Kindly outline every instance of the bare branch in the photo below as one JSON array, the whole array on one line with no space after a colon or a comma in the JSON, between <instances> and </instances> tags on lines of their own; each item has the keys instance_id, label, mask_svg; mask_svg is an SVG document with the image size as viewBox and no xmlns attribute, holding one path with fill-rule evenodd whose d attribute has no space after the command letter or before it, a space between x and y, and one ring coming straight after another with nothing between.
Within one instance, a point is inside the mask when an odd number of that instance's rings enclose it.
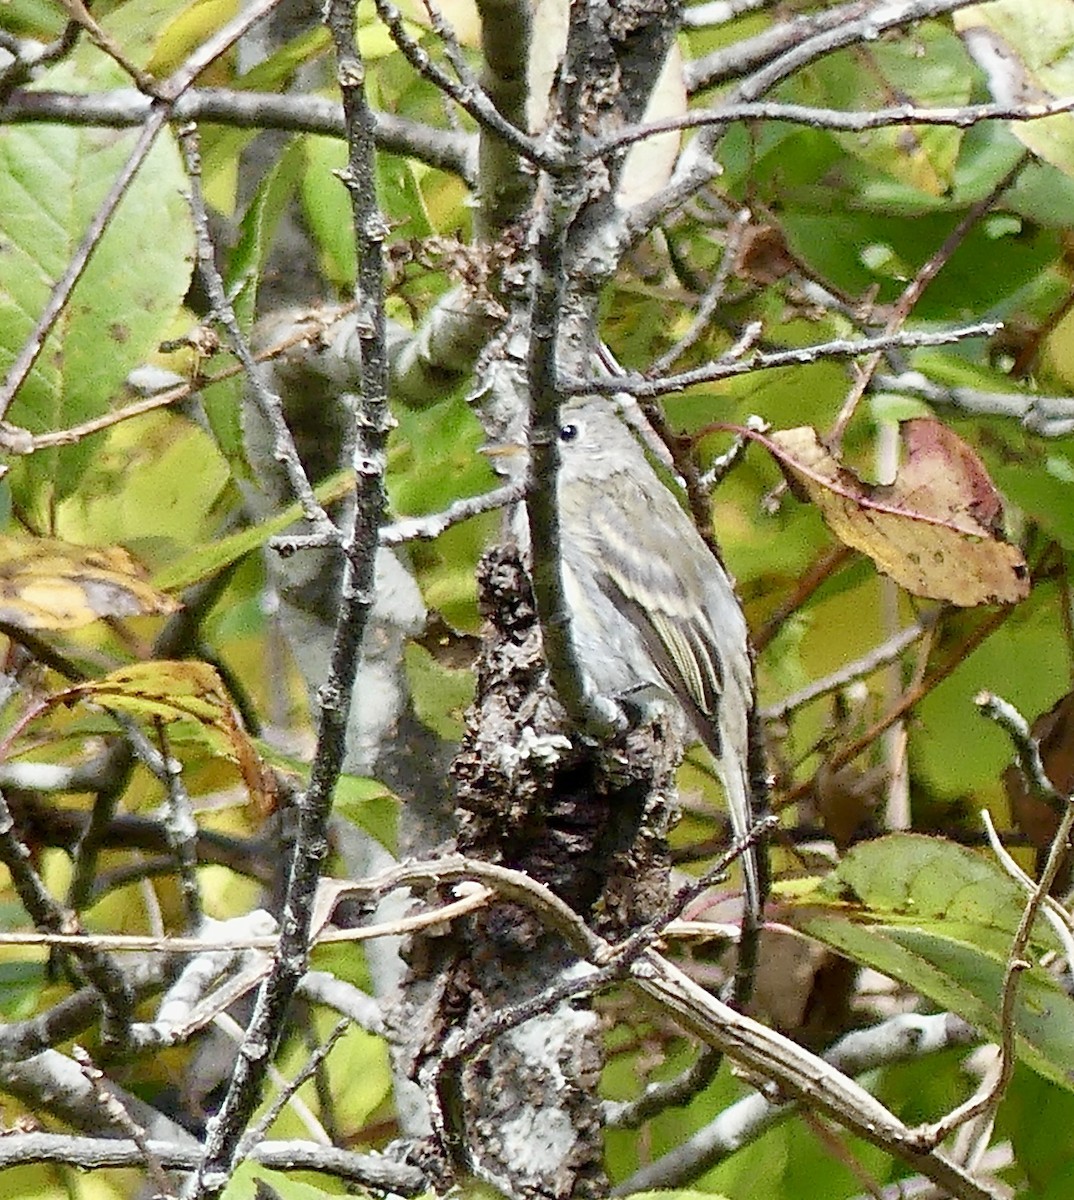
<instances>
[{"instance_id":1,"label":"bare branch","mask_svg":"<svg viewBox=\"0 0 1074 1200\"><path fill-rule=\"evenodd\" d=\"M450 97L480 125L512 147L520 156L547 171L554 173L563 168L562 159L542 142L533 138L502 117L479 83L471 78L458 84L433 61L420 44L407 32L401 13L389 0L375 0L378 13L388 28L395 43L416 71L429 80L444 94Z\"/></svg>"},{"instance_id":2,"label":"bare branch","mask_svg":"<svg viewBox=\"0 0 1074 1200\"><path fill-rule=\"evenodd\" d=\"M21 902L35 925L54 934L70 934L79 927L75 914L62 908L52 896L34 868L30 852L17 834L12 816L5 798L0 793L0 859L8 869ZM75 956L85 977L100 993L103 1013L102 1036L116 1045L126 1041L133 1010L133 997L129 983L115 964L95 947L83 947L75 951Z\"/></svg>"},{"instance_id":3,"label":"bare branch","mask_svg":"<svg viewBox=\"0 0 1074 1200\"><path fill-rule=\"evenodd\" d=\"M1031 122L1074 110L1074 97L1063 97L1047 102L1016 104L985 103L946 107L922 107L910 104L859 112L771 102L752 102L730 103L638 125L609 137L587 151L587 157L598 158L653 136L716 124L750 121L784 122L843 132L859 132L896 126L938 126L965 129L990 120Z\"/></svg>"},{"instance_id":4,"label":"bare branch","mask_svg":"<svg viewBox=\"0 0 1074 1200\"><path fill-rule=\"evenodd\" d=\"M402 518L382 528L380 532L380 545L391 546L415 540L433 540L454 525L478 515L510 505L522 499L525 488L520 484L508 484L478 496L465 498L455 502L443 512L426 516Z\"/></svg>"},{"instance_id":5,"label":"bare branch","mask_svg":"<svg viewBox=\"0 0 1074 1200\"><path fill-rule=\"evenodd\" d=\"M954 11L969 4L974 0L901 0L879 4L872 0L851 0L845 4L798 16L774 25L753 37L736 42L687 65L685 72L687 87L691 93L730 79L739 79L826 35L846 31L851 42L873 40L886 29ZM850 44L841 40L836 45Z\"/></svg>"},{"instance_id":6,"label":"bare branch","mask_svg":"<svg viewBox=\"0 0 1074 1200\"><path fill-rule=\"evenodd\" d=\"M799 1110L797 1103L778 1103L758 1091L725 1108L715 1119L666 1154L636 1172L616 1188L617 1194L624 1195L652 1189L682 1187ZM859 1075L893 1063L916 1061L955 1046L964 1046L978 1039L975 1031L959 1018L947 1013L925 1015L903 1014L870 1029L855 1031L845 1036L821 1056L825 1062L848 1076ZM636 1118L635 1106L646 1104L646 1109L665 1098L658 1086L638 1102L613 1107L608 1116L611 1124L632 1126Z\"/></svg>"},{"instance_id":7,"label":"bare branch","mask_svg":"<svg viewBox=\"0 0 1074 1200\"><path fill-rule=\"evenodd\" d=\"M151 1138L146 1141L144 1151L132 1140L121 1138L98 1138L46 1133L11 1134L0 1140L0 1169L30 1163L50 1162L88 1170L145 1166L145 1152L151 1153L163 1167L170 1170L193 1170L199 1163L200 1147ZM314 1171L335 1176L358 1186L382 1192L413 1196L427 1190L428 1184L424 1175L417 1167L394 1161L382 1155L365 1155L308 1142L292 1141L261 1142L249 1155L259 1165L277 1170Z\"/></svg>"},{"instance_id":8,"label":"bare branch","mask_svg":"<svg viewBox=\"0 0 1074 1200\"><path fill-rule=\"evenodd\" d=\"M188 89L202 72L221 57L257 24L264 19L280 4L282 0L252 0L235 17L198 46L180 65L172 75L157 87L156 94L162 98L174 102Z\"/></svg>"},{"instance_id":9,"label":"bare branch","mask_svg":"<svg viewBox=\"0 0 1074 1200\"><path fill-rule=\"evenodd\" d=\"M833 50L878 37L882 32L928 17L942 15L968 5L969 0L854 0L849 4L818 13L815 26L810 25L811 16L785 27L782 43L766 45L753 74L742 80L726 97L727 104L757 100L784 79ZM719 169L713 153L728 125L720 124L707 127L686 147L672 180L659 194L632 210L618 236L625 247L644 235L664 216L678 208L712 179Z\"/></svg>"},{"instance_id":10,"label":"bare branch","mask_svg":"<svg viewBox=\"0 0 1074 1200\"><path fill-rule=\"evenodd\" d=\"M202 88L188 90L172 107L169 120L177 124L195 122L247 129L270 129L317 134L341 139L345 137L343 114L338 100L314 95L289 95L221 88ZM31 122L61 122L65 125L122 128L143 125L151 111L152 99L134 89L119 89L111 92L78 94L41 90L15 89L0 106L0 122L13 125ZM428 126L388 113L375 113L374 135L380 148L411 157L460 176L469 183L474 183L476 141L471 134Z\"/></svg>"},{"instance_id":11,"label":"bare branch","mask_svg":"<svg viewBox=\"0 0 1074 1200\"><path fill-rule=\"evenodd\" d=\"M120 1130L135 1143L144 1156L148 1174L160 1197L175 1197L176 1193L160 1162L148 1147L145 1131L130 1113L119 1096L106 1083L104 1074L94 1063L87 1051L77 1045L72 1048L72 1056L78 1064L99 1103Z\"/></svg>"},{"instance_id":12,"label":"bare branch","mask_svg":"<svg viewBox=\"0 0 1074 1200\"><path fill-rule=\"evenodd\" d=\"M792 694L781 701L762 710L761 715L765 721L782 721L796 709L828 693L838 690L896 660L912 645L935 625L935 614L899 631L867 654Z\"/></svg>"},{"instance_id":13,"label":"bare branch","mask_svg":"<svg viewBox=\"0 0 1074 1200\"><path fill-rule=\"evenodd\" d=\"M798 349L768 352L754 351L743 358L718 360L701 367L662 379L648 379L632 373L617 377L568 378L561 381L563 392L573 394L624 392L637 397L655 397L672 393L697 385L767 369L808 364L827 358L854 358L860 355L897 349L945 345L973 338L992 336L1003 327L1001 322L983 321L945 331L922 331L896 332L856 340L838 339Z\"/></svg>"},{"instance_id":14,"label":"bare branch","mask_svg":"<svg viewBox=\"0 0 1074 1200\"><path fill-rule=\"evenodd\" d=\"M902 326L925 291L968 235L1014 182L1030 160L1028 154L1023 154L991 189L988 194L973 204L943 241L914 274L892 309L885 325L885 333L894 333ZM878 351L870 355L866 362L858 368L856 375L827 439L829 445L837 454L844 432L882 359L882 354Z\"/></svg>"},{"instance_id":15,"label":"bare branch","mask_svg":"<svg viewBox=\"0 0 1074 1200\"><path fill-rule=\"evenodd\" d=\"M239 324L215 261L215 255L201 183L200 149L196 127L188 126L181 132L180 139L190 184L190 204L198 246L198 268L213 306L214 315L224 328L234 353L242 366L250 386L250 393L261 414L272 430L276 458L283 466L294 495L301 505L304 516L318 533L330 533L336 528L315 495L286 422L281 397L269 384L254 357L246 337Z\"/></svg>"},{"instance_id":16,"label":"bare branch","mask_svg":"<svg viewBox=\"0 0 1074 1200\"><path fill-rule=\"evenodd\" d=\"M872 1096L836 1069L781 1035L724 1005L660 956L650 951L635 967L630 980L647 995L661 1002L685 1027L761 1077L775 1081L781 1093L829 1114L867 1141L902 1159L961 1200L1001 1200L996 1189L973 1178L918 1132L907 1127Z\"/></svg>"},{"instance_id":17,"label":"bare branch","mask_svg":"<svg viewBox=\"0 0 1074 1200\"><path fill-rule=\"evenodd\" d=\"M335 48L338 78L348 133L348 165L341 177L350 195L358 254L357 296L361 353L361 391L356 404L354 464L357 492L340 593L340 608L331 651L328 677L320 689L316 748L307 789L300 802L283 911L287 914L278 954L260 990L227 1095L207 1134L205 1154L192 1191L196 1198L219 1195L235 1169L238 1143L258 1102L268 1066L284 1032L286 1011L308 964L308 942L318 881L328 850L326 831L335 787L344 761L347 727L363 635L373 604L377 543L386 508L385 476L387 437L392 422L387 404L388 364L384 302L384 241L389 231L377 205L372 114L364 92L365 69L355 39L355 0L331 0L324 15Z\"/></svg>"},{"instance_id":18,"label":"bare branch","mask_svg":"<svg viewBox=\"0 0 1074 1200\"><path fill-rule=\"evenodd\" d=\"M917 372L907 372L897 376L878 376L874 385L876 389L921 397L936 406L950 407L969 415L993 415L1016 418L1027 429L1044 437L1064 437L1074 432L1074 399L1063 396L1049 396L1012 392L987 392L967 387L946 387L934 382Z\"/></svg>"}]
</instances>

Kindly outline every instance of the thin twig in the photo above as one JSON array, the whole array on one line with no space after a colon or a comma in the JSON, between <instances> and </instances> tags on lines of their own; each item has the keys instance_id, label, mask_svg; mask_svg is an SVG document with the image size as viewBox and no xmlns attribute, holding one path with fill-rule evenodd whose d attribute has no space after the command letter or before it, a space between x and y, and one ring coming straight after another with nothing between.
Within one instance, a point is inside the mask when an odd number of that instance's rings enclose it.
<instances>
[{"instance_id":1,"label":"thin twig","mask_svg":"<svg viewBox=\"0 0 1074 1200\"><path fill-rule=\"evenodd\" d=\"M979 623L958 647L954 648L943 663L919 682L911 687L875 722L852 742L836 751L827 759L826 768L834 772L855 758L871 745L882 733L905 715L955 670L968 656L1006 621L1016 610L1016 606L1008 605L998 609ZM813 780L804 780L780 797L779 806L783 807L801 800L813 787Z\"/></svg>"},{"instance_id":2,"label":"thin twig","mask_svg":"<svg viewBox=\"0 0 1074 1200\"><path fill-rule=\"evenodd\" d=\"M163 823L178 871L186 928L197 929L202 921L201 897L197 874L198 862L196 846L197 823L194 817L190 797L182 780L182 764L170 755L166 724L158 716L154 722L156 735L159 743L165 784L165 799Z\"/></svg>"},{"instance_id":3,"label":"thin twig","mask_svg":"<svg viewBox=\"0 0 1074 1200\"><path fill-rule=\"evenodd\" d=\"M1020 886L1027 896L1031 896L1037 889L1038 883L1020 867L1003 843L1003 837L996 828L989 812L986 808L981 814L988 845L1007 874ZM1046 898L1041 911L1061 945L1066 961L1068 980L1074 972L1074 918L1055 897L1049 894Z\"/></svg>"},{"instance_id":4,"label":"thin twig","mask_svg":"<svg viewBox=\"0 0 1074 1200\"><path fill-rule=\"evenodd\" d=\"M60 5L67 11L71 19L82 27L90 41L103 53L113 60L125 74L129 76L139 89L149 96L154 96L156 83L153 77L141 69L127 57L122 48L97 22L90 13L82 0L59 0Z\"/></svg>"},{"instance_id":5,"label":"thin twig","mask_svg":"<svg viewBox=\"0 0 1074 1200\"><path fill-rule=\"evenodd\" d=\"M868 26L869 17L878 17L876 0L850 0L850 2L772 23L753 36L740 39L684 66L684 81L690 94L718 83L741 78L748 73L766 67L806 43L848 26L856 41L869 41L862 29L875 29L872 38L890 26L888 18L901 16L907 23L954 10L973 0L952 0L947 4L917 3L912 0L900 11L884 12L885 25ZM737 4L743 0L731 0Z\"/></svg>"},{"instance_id":6,"label":"thin twig","mask_svg":"<svg viewBox=\"0 0 1074 1200\"><path fill-rule=\"evenodd\" d=\"M180 133L179 138L184 157L189 183L189 201L196 235L198 269L212 305L214 317L223 327L233 352L242 366L250 388L250 396L273 433L275 458L282 465L295 498L299 501L304 516L318 533L331 532L335 527L315 495L286 422L282 398L269 384L252 352L247 339L240 326L215 260L215 253L201 183L200 147L196 126L188 125Z\"/></svg>"},{"instance_id":7,"label":"thin twig","mask_svg":"<svg viewBox=\"0 0 1074 1200\"><path fill-rule=\"evenodd\" d=\"M63 1167L90 1170L123 1167L144 1167L149 1153L166 1169L191 1171L197 1167L201 1154L201 1147L155 1138L147 1139L144 1149L128 1138L102 1138L37 1132L31 1133L12 1133L0 1139L0 1169L29 1163L55 1163ZM378 1154L363 1154L305 1141L290 1140L260 1143L249 1156L262 1167L286 1171L318 1171L374 1192L414 1196L429 1190L429 1182L421 1168Z\"/></svg>"},{"instance_id":8,"label":"thin twig","mask_svg":"<svg viewBox=\"0 0 1074 1200\"><path fill-rule=\"evenodd\" d=\"M255 950L278 951L281 942L278 934L223 938L209 938L197 936L159 937L148 935L98 934L52 932L40 933L0 932L0 946L56 947L83 950L171 954L200 953L223 950ZM432 927L470 913L486 905L491 897L491 891L479 890L449 904L417 914L359 927L320 930L311 938L310 945L357 942L381 938L395 938ZM356 883L354 890L361 890Z\"/></svg>"},{"instance_id":9,"label":"thin twig","mask_svg":"<svg viewBox=\"0 0 1074 1200\"><path fill-rule=\"evenodd\" d=\"M316 1047L297 1074L282 1087L278 1095L255 1124L250 1127L244 1135L237 1151L237 1157L241 1159L249 1156L255 1146L262 1142L273 1123L302 1085L311 1078L342 1036L350 1027L350 1021L344 1018L339 1020L322 1044Z\"/></svg>"},{"instance_id":10,"label":"thin twig","mask_svg":"<svg viewBox=\"0 0 1074 1200\"><path fill-rule=\"evenodd\" d=\"M457 83L451 76L435 63L424 49L408 32L399 9L389 0L375 0L377 11L389 31L394 42L417 73L431 82L441 93L450 97L480 125L493 135L500 138L524 159L550 173L558 173L564 166L562 158L551 150L545 142L531 137L503 118L478 82L472 78L470 83Z\"/></svg>"},{"instance_id":11,"label":"thin twig","mask_svg":"<svg viewBox=\"0 0 1074 1200\"><path fill-rule=\"evenodd\" d=\"M94 1063L91 1057L83 1047L76 1045L72 1048L72 1055L109 1118L142 1152L149 1177L160 1197L173 1197L177 1194L160 1161L149 1146L145 1130L131 1115L118 1096L107 1087L104 1074Z\"/></svg>"},{"instance_id":12,"label":"thin twig","mask_svg":"<svg viewBox=\"0 0 1074 1200\"><path fill-rule=\"evenodd\" d=\"M598 393L611 395L621 391L637 397L658 397L698 385L769 369L810 364L828 358L853 358L878 352L946 345L978 337L991 337L1003 328L1002 321L981 321L943 331L899 331L858 339L837 339L801 348L770 352L756 351L743 358L721 359L698 368L662 379L649 379L630 373L613 380L601 376L561 379L560 384L564 393L575 395Z\"/></svg>"},{"instance_id":13,"label":"thin twig","mask_svg":"<svg viewBox=\"0 0 1074 1200\"><path fill-rule=\"evenodd\" d=\"M944 14L966 6L972 0L907 0L879 5L872 0L855 0L851 3L783 25L774 34L777 43L774 47L769 39L758 60L758 69L737 84L725 99L726 104L754 101L810 63L839 48L875 39L887 30L907 25L918 19ZM723 122L706 127L686 146L670 182L654 196L631 210L619 234L623 246L634 244L669 213L677 210L710 181L720 169L714 153L729 123ZM731 50L737 56L744 48L736 44Z\"/></svg>"},{"instance_id":14,"label":"thin twig","mask_svg":"<svg viewBox=\"0 0 1074 1200\"><path fill-rule=\"evenodd\" d=\"M723 251L714 279L698 304L696 313L688 329L669 350L650 366L647 373L652 376L662 375L699 340L704 333L724 296L734 268L740 247L751 220L751 212L747 209L742 209L735 216L726 231Z\"/></svg>"},{"instance_id":15,"label":"thin twig","mask_svg":"<svg viewBox=\"0 0 1074 1200\"><path fill-rule=\"evenodd\" d=\"M173 102L186 92L200 74L225 54L254 26L271 14L283 0L251 0L236 16L205 41L197 46L171 75L158 86L156 94Z\"/></svg>"},{"instance_id":16,"label":"thin twig","mask_svg":"<svg viewBox=\"0 0 1074 1200\"><path fill-rule=\"evenodd\" d=\"M189 90L174 103L168 120L181 125L191 121L240 129L269 129L317 134L338 139L346 137L340 102L326 96L282 94L209 87ZM55 122L67 125L124 128L142 125L151 111L152 99L129 88L97 93L76 93L18 88L0 103L0 123ZM431 126L389 113L376 113L375 136L381 149L410 157L461 177L469 184L475 184L476 138L471 134Z\"/></svg>"},{"instance_id":17,"label":"thin twig","mask_svg":"<svg viewBox=\"0 0 1074 1200\"><path fill-rule=\"evenodd\" d=\"M885 326L885 334L894 334L905 322L927 288L972 230L1013 183L1030 160L1029 154L1023 154L986 196L974 203L939 247L925 262L907 285L892 309ZM833 454L838 454L843 434L883 358L883 353L877 350L858 368L856 378L844 402L826 442Z\"/></svg>"},{"instance_id":18,"label":"thin twig","mask_svg":"<svg viewBox=\"0 0 1074 1200\"><path fill-rule=\"evenodd\" d=\"M983 122L997 120L1031 122L1074 110L1074 97L1069 96L1045 102L1016 104L986 103L947 107L921 107L909 104L860 112L769 102L733 102L637 125L604 139L586 151L586 158L597 159L650 137L721 123L765 121L784 122L844 132L861 132L895 126L913 125L967 128Z\"/></svg>"},{"instance_id":19,"label":"thin twig","mask_svg":"<svg viewBox=\"0 0 1074 1200\"><path fill-rule=\"evenodd\" d=\"M791 712L820 697L844 687L861 678L898 659L904 651L933 627L936 618L935 614L901 630L866 654L761 711L762 718L766 721L779 721L785 719Z\"/></svg>"},{"instance_id":20,"label":"thin twig","mask_svg":"<svg viewBox=\"0 0 1074 1200\"><path fill-rule=\"evenodd\" d=\"M438 537L449 528L472 517L510 505L521 500L526 492L523 483L511 483L474 497L463 498L454 502L442 512L421 516L401 518L383 527L380 532L380 545L392 546L415 540L430 540Z\"/></svg>"},{"instance_id":21,"label":"thin twig","mask_svg":"<svg viewBox=\"0 0 1074 1200\"><path fill-rule=\"evenodd\" d=\"M7 868L19 898L34 924L54 934L67 935L78 929L77 916L57 903L34 868L29 850L18 836L12 816L4 796L0 792L0 859ZM121 1045L125 1043L133 1011L133 997L130 985L117 965L96 947L81 945L72 951L86 980L96 987L101 996L102 1010L102 1037L108 1042Z\"/></svg>"}]
</instances>

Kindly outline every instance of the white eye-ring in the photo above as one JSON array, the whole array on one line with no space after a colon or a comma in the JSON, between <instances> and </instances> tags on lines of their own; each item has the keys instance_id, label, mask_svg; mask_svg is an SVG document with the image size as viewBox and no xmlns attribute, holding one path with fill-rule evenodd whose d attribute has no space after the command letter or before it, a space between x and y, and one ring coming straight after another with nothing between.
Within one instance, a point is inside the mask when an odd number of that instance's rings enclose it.
<instances>
[{"instance_id":1,"label":"white eye-ring","mask_svg":"<svg viewBox=\"0 0 1074 1200\"><path fill-rule=\"evenodd\" d=\"M580 428L576 423L568 422L561 425L559 432L559 437L562 442L571 442L577 439L580 432Z\"/></svg>"}]
</instances>

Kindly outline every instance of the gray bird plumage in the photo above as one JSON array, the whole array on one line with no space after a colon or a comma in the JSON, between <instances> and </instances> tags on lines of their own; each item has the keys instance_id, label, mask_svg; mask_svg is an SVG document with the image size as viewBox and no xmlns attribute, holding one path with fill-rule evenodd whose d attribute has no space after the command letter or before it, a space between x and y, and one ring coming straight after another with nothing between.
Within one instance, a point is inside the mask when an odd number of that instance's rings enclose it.
<instances>
[{"instance_id":1,"label":"gray bird plumage","mask_svg":"<svg viewBox=\"0 0 1074 1200\"><path fill-rule=\"evenodd\" d=\"M610 401L588 398L562 406L560 424L560 466L558 480L563 585L571 619L571 637L586 687L598 696L619 700L655 692L674 697L685 720L685 740L700 740L712 751L723 784L735 835L742 838L754 821L749 764L749 736L754 704L754 680L746 624L731 578L657 474ZM757 923L763 896L757 853L752 847L743 857L747 917Z\"/></svg>"}]
</instances>

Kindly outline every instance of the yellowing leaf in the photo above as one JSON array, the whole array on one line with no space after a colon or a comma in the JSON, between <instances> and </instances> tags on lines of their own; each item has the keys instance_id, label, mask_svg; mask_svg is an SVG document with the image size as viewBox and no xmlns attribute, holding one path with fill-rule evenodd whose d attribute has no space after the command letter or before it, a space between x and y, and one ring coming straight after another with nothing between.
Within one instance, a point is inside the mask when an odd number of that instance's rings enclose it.
<instances>
[{"instance_id":1,"label":"yellowing leaf","mask_svg":"<svg viewBox=\"0 0 1074 1200\"><path fill-rule=\"evenodd\" d=\"M954 14L955 26L964 39L967 49L987 76L994 99L1004 104L1043 103L1068 96L1074 88L1074 4L1067 0L995 0L991 3L970 6ZM1074 114L1064 113L1039 120L1010 122L1011 131L1028 149L1069 176L1074 176Z\"/></svg>"},{"instance_id":2,"label":"yellowing leaf","mask_svg":"<svg viewBox=\"0 0 1074 1200\"><path fill-rule=\"evenodd\" d=\"M4 537L0 537L0 621L23 630L73 630L105 617L128 617L175 612L181 605L146 582L146 571L121 547L95 548L75 545L57 540Z\"/></svg>"},{"instance_id":3,"label":"yellowing leaf","mask_svg":"<svg viewBox=\"0 0 1074 1200\"><path fill-rule=\"evenodd\" d=\"M870 556L880 569L913 594L967 606L993 602L1012 603L1025 598L1029 587L1027 566L1021 552L998 536L1001 502L977 455L942 423L923 417L903 423L901 430L908 460L891 486L870 486L835 460L810 426L777 432L764 439L797 491L819 506L828 526L840 540Z\"/></svg>"},{"instance_id":4,"label":"yellowing leaf","mask_svg":"<svg viewBox=\"0 0 1074 1200\"><path fill-rule=\"evenodd\" d=\"M263 767L255 746L247 733L220 677L212 666L204 662L163 660L138 663L116 670L101 678L71 687L50 697L50 705L88 702L144 720L193 721L212 750L236 764L252 796L264 811L270 810L274 792L273 778Z\"/></svg>"}]
</instances>

